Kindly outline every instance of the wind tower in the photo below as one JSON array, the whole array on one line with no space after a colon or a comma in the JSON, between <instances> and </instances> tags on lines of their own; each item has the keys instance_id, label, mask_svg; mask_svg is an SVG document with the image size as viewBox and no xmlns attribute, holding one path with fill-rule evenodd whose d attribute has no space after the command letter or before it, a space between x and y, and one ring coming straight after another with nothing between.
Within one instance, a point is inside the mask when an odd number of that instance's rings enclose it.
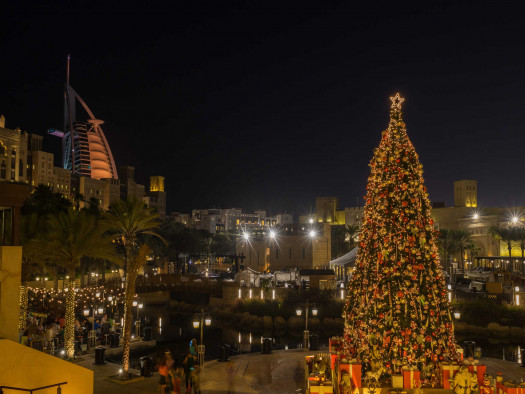
<instances>
[{"instance_id":1,"label":"wind tower","mask_svg":"<svg viewBox=\"0 0 525 394\"><path fill-rule=\"evenodd\" d=\"M63 167L70 170L75 174L98 179L111 178L118 179L118 175L114 159L110 148L101 126L105 121L97 119L85 102L71 86L69 82L70 78L70 57L68 54L67 61L66 82L64 92L64 131L53 129L48 130L49 134L62 138L62 157ZM86 121L78 121L76 115L76 105L77 101L79 102L87 114L88 118Z\"/></svg>"}]
</instances>

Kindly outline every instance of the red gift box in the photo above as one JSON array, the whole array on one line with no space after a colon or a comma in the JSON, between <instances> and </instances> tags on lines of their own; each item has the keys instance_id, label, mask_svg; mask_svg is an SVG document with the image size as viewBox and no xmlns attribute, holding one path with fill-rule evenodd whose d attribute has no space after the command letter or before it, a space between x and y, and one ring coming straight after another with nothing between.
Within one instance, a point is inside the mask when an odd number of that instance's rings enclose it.
<instances>
[{"instance_id":1,"label":"red gift box","mask_svg":"<svg viewBox=\"0 0 525 394\"><path fill-rule=\"evenodd\" d=\"M451 363L442 363L440 364L441 372L441 384L443 389L450 389L451 387L449 379L453 379L454 375L458 372L460 367L458 364L454 363L450 364Z\"/></svg>"},{"instance_id":2,"label":"red gift box","mask_svg":"<svg viewBox=\"0 0 525 394\"><path fill-rule=\"evenodd\" d=\"M525 387L521 386L518 386L509 382L497 382L496 385L497 390L497 394L524 394L525 392Z\"/></svg>"},{"instance_id":3,"label":"red gift box","mask_svg":"<svg viewBox=\"0 0 525 394\"><path fill-rule=\"evenodd\" d=\"M360 388L362 387L361 382L362 373L361 368L362 368L361 364L356 363L348 364L339 363L338 384L340 383L341 375L342 375L342 371L346 371L350 376L353 383L354 387Z\"/></svg>"},{"instance_id":4,"label":"red gift box","mask_svg":"<svg viewBox=\"0 0 525 394\"><path fill-rule=\"evenodd\" d=\"M335 368L335 364L339 356L336 354L332 354L330 355L331 365L331 369L334 370Z\"/></svg>"},{"instance_id":5,"label":"red gift box","mask_svg":"<svg viewBox=\"0 0 525 394\"><path fill-rule=\"evenodd\" d=\"M404 368L402 372L403 374L403 388L413 388L420 387L421 384L420 379L420 372L416 367L412 367L410 368Z\"/></svg>"},{"instance_id":6,"label":"red gift box","mask_svg":"<svg viewBox=\"0 0 525 394\"><path fill-rule=\"evenodd\" d=\"M469 372L476 374L478 383L481 387L483 385L484 377L485 372L486 374L486 366L484 365L467 365Z\"/></svg>"}]
</instances>

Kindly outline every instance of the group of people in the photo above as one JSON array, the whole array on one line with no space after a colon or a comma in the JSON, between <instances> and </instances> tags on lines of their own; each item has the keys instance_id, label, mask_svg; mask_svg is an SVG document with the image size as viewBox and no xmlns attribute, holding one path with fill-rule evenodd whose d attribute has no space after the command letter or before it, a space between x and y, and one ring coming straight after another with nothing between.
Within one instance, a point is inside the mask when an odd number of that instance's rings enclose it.
<instances>
[{"instance_id":1,"label":"group of people","mask_svg":"<svg viewBox=\"0 0 525 394\"><path fill-rule=\"evenodd\" d=\"M194 392L196 394L200 394L200 369L197 352L197 344L196 339L192 339L187 352L183 357L181 362L177 359L173 358L169 349L166 350L157 365L160 377L159 388L159 393L164 394L177 394Z\"/></svg>"},{"instance_id":2,"label":"group of people","mask_svg":"<svg viewBox=\"0 0 525 394\"><path fill-rule=\"evenodd\" d=\"M25 345L34 347L34 342L43 342L42 350L47 349L51 351L56 350L63 344L63 337L64 333L65 319L63 315L48 314L37 318L33 316L28 316L28 327L22 334L19 342ZM115 320L105 314L101 319L90 317L85 318L79 317L75 320L74 327L76 340L79 351L82 351L80 344L87 344L89 331L95 330L100 341L104 342L107 334L109 334L116 329Z\"/></svg>"}]
</instances>

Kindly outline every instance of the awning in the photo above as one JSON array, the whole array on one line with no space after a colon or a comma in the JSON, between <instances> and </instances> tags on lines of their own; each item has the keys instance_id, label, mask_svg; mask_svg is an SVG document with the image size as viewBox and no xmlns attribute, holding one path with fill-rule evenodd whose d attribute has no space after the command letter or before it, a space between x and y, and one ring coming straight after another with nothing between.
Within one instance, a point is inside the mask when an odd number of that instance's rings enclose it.
<instances>
[{"instance_id":1,"label":"awning","mask_svg":"<svg viewBox=\"0 0 525 394\"><path fill-rule=\"evenodd\" d=\"M329 262L331 268L332 267L336 266L345 267L353 267L357 258L357 255L358 247L356 247L346 254Z\"/></svg>"}]
</instances>

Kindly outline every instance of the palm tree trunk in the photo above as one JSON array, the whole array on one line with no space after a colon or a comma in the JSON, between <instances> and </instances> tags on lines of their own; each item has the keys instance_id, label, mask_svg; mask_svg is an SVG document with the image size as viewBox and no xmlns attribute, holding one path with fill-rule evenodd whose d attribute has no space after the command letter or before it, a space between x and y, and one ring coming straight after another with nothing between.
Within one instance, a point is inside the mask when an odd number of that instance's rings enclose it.
<instances>
[{"instance_id":1,"label":"palm tree trunk","mask_svg":"<svg viewBox=\"0 0 525 394\"><path fill-rule=\"evenodd\" d=\"M27 319L28 311L27 313L28 303L28 290L27 286L23 285L20 288L20 309L19 332L23 333L27 327Z\"/></svg>"},{"instance_id":2,"label":"palm tree trunk","mask_svg":"<svg viewBox=\"0 0 525 394\"><path fill-rule=\"evenodd\" d=\"M130 342L132 323L132 305L135 293L136 273L130 272L127 278L126 283L126 295L124 317L123 340L123 369L126 373L129 368L129 362Z\"/></svg>"},{"instance_id":3,"label":"palm tree trunk","mask_svg":"<svg viewBox=\"0 0 525 394\"><path fill-rule=\"evenodd\" d=\"M68 289L66 297L66 306L65 321L64 340L65 346L68 358L73 358L75 350L74 347L74 335L75 313L75 272L69 272L69 279L67 283L67 287Z\"/></svg>"},{"instance_id":4,"label":"palm tree trunk","mask_svg":"<svg viewBox=\"0 0 525 394\"><path fill-rule=\"evenodd\" d=\"M54 268L54 290L57 291L58 291L58 278L59 268L60 267L56 266Z\"/></svg>"}]
</instances>

